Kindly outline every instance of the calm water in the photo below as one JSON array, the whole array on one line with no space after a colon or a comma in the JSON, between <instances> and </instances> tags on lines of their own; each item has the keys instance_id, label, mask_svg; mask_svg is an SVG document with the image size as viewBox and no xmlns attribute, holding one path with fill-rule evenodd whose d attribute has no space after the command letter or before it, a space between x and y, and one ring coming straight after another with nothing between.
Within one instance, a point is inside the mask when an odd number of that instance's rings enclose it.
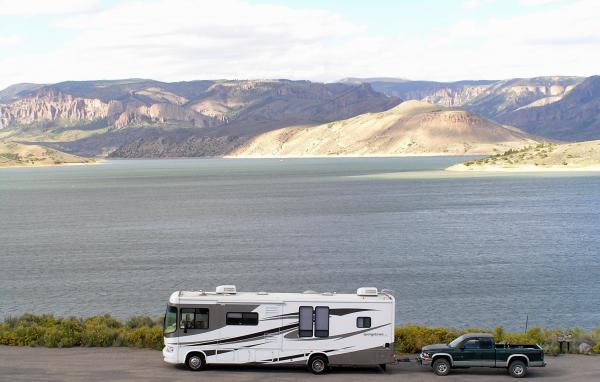
<instances>
[{"instance_id":1,"label":"calm water","mask_svg":"<svg viewBox=\"0 0 600 382\"><path fill-rule=\"evenodd\" d=\"M96 166L0 170L0 316L30 311L82 316L107 313L123 318L136 314L161 315L170 292L177 289L211 289L220 284L235 284L242 290L293 291L307 290L348 292L365 285L392 289L397 297L397 322L437 325L522 328L528 314L530 325L595 327L600 325L600 176L563 176L559 175L458 177L436 172L414 172L443 168L461 158L397 158L391 159L217 160L116 161Z\"/></svg>"}]
</instances>

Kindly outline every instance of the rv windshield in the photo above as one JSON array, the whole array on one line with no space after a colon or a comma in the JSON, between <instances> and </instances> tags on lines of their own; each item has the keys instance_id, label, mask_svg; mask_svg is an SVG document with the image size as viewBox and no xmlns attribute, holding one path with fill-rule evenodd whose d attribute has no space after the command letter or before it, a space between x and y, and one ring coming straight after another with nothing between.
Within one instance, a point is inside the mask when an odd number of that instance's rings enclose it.
<instances>
[{"instance_id":1,"label":"rv windshield","mask_svg":"<svg viewBox=\"0 0 600 382\"><path fill-rule=\"evenodd\" d=\"M177 308L172 306L168 306L165 314L164 325L164 334L167 334L175 332L177 327Z\"/></svg>"}]
</instances>

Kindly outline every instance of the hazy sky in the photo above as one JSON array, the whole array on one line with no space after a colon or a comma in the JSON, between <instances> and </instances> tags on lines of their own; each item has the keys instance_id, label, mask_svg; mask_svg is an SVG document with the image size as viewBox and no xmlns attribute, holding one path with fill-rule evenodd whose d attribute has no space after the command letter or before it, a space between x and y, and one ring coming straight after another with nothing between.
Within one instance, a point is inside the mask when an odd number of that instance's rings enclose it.
<instances>
[{"instance_id":1,"label":"hazy sky","mask_svg":"<svg viewBox=\"0 0 600 382\"><path fill-rule=\"evenodd\" d=\"M458 0L452 1L352 0L150 0L146 1L112 0L0 0L0 88L19 82L37 82L44 83L72 80L142 77L168 81L223 78L283 78L331 81L350 76L366 77L383 76L433 80L494 79L548 75L585 75L600 74L600 0Z\"/></svg>"}]
</instances>

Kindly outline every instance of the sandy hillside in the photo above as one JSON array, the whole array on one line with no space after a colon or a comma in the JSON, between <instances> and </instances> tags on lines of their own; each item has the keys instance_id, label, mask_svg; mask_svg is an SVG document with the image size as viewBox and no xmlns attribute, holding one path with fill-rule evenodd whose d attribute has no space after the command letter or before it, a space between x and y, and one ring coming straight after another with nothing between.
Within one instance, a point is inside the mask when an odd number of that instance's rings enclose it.
<instances>
[{"instance_id":1,"label":"sandy hillside","mask_svg":"<svg viewBox=\"0 0 600 382\"><path fill-rule=\"evenodd\" d=\"M521 150L512 150L500 155L473 161L469 161L449 167L447 170L454 171L544 171L579 170L593 170L600 171L600 140L563 144L559 144L543 143L530 146Z\"/></svg>"},{"instance_id":2,"label":"sandy hillside","mask_svg":"<svg viewBox=\"0 0 600 382\"><path fill-rule=\"evenodd\" d=\"M480 117L463 109L449 108L414 100L404 102L389 110L377 113L367 113L348 119L311 127L289 127L261 134L229 155L233 157L292 157L315 156L373 156L450 155L488 154L501 153L511 148L518 148L537 143L534 138L516 129L505 127Z\"/></svg>"},{"instance_id":3,"label":"sandy hillside","mask_svg":"<svg viewBox=\"0 0 600 382\"><path fill-rule=\"evenodd\" d=\"M12 142L8 142L0 141L0 167L25 166L36 166L55 165L81 163L90 163L88 159L68 154L46 147L38 145L28 145Z\"/></svg>"}]
</instances>

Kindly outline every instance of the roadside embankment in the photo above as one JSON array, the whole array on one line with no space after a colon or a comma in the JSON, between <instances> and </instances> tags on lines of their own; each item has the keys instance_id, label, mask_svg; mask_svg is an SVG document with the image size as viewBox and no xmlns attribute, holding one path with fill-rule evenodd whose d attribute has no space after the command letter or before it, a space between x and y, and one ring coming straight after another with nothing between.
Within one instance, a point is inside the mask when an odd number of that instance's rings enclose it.
<instances>
[{"instance_id":1,"label":"roadside embankment","mask_svg":"<svg viewBox=\"0 0 600 382\"><path fill-rule=\"evenodd\" d=\"M47 314L40 315L24 314L18 317L7 317L0 325L0 345L17 346L33 346L57 348L76 347L133 347L159 350L163 348L162 318L155 319L145 316L134 316L124 322L107 315L86 318L68 317L62 318ZM396 326L395 333L395 352L400 353L417 353L425 345L436 343L448 343L453 339L466 332L488 332L494 334L497 342L520 343L536 343L541 345L549 355L558 353L558 338L566 332L560 329L543 329L534 327L525 332L507 332L500 326L492 330L478 328L458 329L439 327L429 327L413 325ZM576 353L583 349L587 349L584 353L600 353L600 327L589 332L577 327L568 331L573 341L571 348L572 353Z\"/></svg>"}]
</instances>

